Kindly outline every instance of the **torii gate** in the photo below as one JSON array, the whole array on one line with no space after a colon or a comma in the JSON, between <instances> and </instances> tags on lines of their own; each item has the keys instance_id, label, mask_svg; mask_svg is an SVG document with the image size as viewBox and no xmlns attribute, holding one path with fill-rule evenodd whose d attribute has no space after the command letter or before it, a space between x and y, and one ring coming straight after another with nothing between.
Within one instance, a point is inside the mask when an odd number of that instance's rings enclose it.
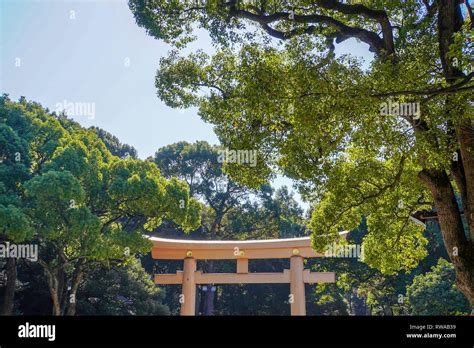
<instances>
[{"instance_id":1,"label":"torii gate","mask_svg":"<svg viewBox=\"0 0 474 348\"><path fill-rule=\"evenodd\" d=\"M335 272L312 272L308 269L304 269L304 258L321 257L325 255L315 252L311 247L310 237L284 239L240 241L225 241L177 240L152 237L149 239L153 242L152 255L153 259L174 260L184 259L183 271L179 271L175 274L155 274L155 284L182 284L181 306L180 315L195 315L196 289L196 284L239 284L262 283L290 283L291 315L306 315L304 283L335 283ZM248 273L248 261L252 259L274 259L277 258L290 258L290 270L286 269L282 272L254 273ZM232 260L236 259L237 273L205 273L196 270L196 260ZM342 232L341 236L346 234L348 232Z\"/></svg>"}]
</instances>

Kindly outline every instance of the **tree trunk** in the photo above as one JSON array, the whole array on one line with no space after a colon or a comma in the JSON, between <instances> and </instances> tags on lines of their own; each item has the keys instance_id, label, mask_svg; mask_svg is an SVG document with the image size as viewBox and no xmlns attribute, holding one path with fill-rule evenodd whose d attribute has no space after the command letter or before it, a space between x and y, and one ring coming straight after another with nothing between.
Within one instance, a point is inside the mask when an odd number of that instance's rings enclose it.
<instances>
[{"instance_id":1,"label":"tree trunk","mask_svg":"<svg viewBox=\"0 0 474 348\"><path fill-rule=\"evenodd\" d=\"M456 284L458 288L466 297L474 310L474 216L473 212L474 196L474 134L472 122L467 115L455 124L447 125L455 129L453 140L458 146L457 153L461 155L458 163L452 163L451 173L462 198L462 203L469 232L466 234L464 228L460 210L456 200L455 191L445 170L424 168L418 175L421 180L431 192L437 212L440 226L445 246L456 273ZM452 84L461 78L465 78L465 74L450 58L449 53L455 32L460 32L463 22L463 18L460 7L460 1L446 0L437 0L438 14L437 18L439 53L445 79L448 84ZM464 105L457 105L458 100L447 97L446 101L446 110L447 116L454 114L461 114L466 112Z\"/></svg>"},{"instance_id":2,"label":"tree trunk","mask_svg":"<svg viewBox=\"0 0 474 348\"><path fill-rule=\"evenodd\" d=\"M472 241L467 239L459 210L453 188L447 175L444 171L424 169L419 175L420 178L430 190L432 194L437 212L442 234L445 246L452 263L453 263L456 275L456 284L458 288L466 297L474 309L474 254Z\"/></svg>"},{"instance_id":3,"label":"tree trunk","mask_svg":"<svg viewBox=\"0 0 474 348\"><path fill-rule=\"evenodd\" d=\"M204 298L204 305L203 314L208 316L213 315L214 311L214 291L212 291L213 284L207 284L207 291ZM215 261L212 260L208 261L208 271L209 273L213 273L215 269L214 268L214 262Z\"/></svg>"},{"instance_id":4,"label":"tree trunk","mask_svg":"<svg viewBox=\"0 0 474 348\"><path fill-rule=\"evenodd\" d=\"M84 260L80 260L73 275L71 283L71 290L69 293L69 295L67 303L66 315L69 316L74 316L76 312L76 308L77 298L76 300L77 291L81 282L84 273L83 270Z\"/></svg>"},{"instance_id":5,"label":"tree trunk","mask_svg":"<svg viewBox=\"0 0 474 348\"><path fill-rule=\"evenodd\" d=\"M70 292L67 286L68 282L68 278L63 266L52 269L47 263L40 259L39 259L39 263L43 267L47 280L53 305L52 314L56 316L66 315L71 316L75 315L76 309L76 294L84 274L84 267L87 262L83 259L79 260L72 275Z\"/></svg>"},{"instance_id":6,"label":"tree trunk","mask_svg":"<svg viewBox=\"0 0 474 348\"><path fill-rule=\"evenodd\" d=\"M61 308L59 292L58 285L58 280L56 276L52 274L51 275L47 275L49 288L53 306L52 309L52 315L56 316L60 316L61 314Z\"/></svg>"},{"instance_id":7,"label":"tree trunk","mask_svg":"<svg viewBox=\"0 0 474 348\"><path fill-rule=\"evenodd\" d=\"M66 273L62 267L61 268L57 270L58 290L58 298L60 305L61 311L61 315L65 315L65 310L67 306L67 300L68 302L67 293L68 289L67 288L67 277Z\"/></svg>"},{"instance_id":8,"label":"tree trunk","mask_svg":"<svg viewBox=\"0 0 474 348\"><path fill-rule=\"evenodd\" d=\"M360 297L358 296L356 291L354 291L352 296L353 308L353 314L356 316L364 316L368 313L366 313L365 299L362 297Z\"/></svg>"},{"instance_id":9,"label":"tree trunk","mask_svg":"<svg viewBox=\"0 0 474 348\"><path fill-rule=\"evenodd\" d=\"M6 262L6 269L7 279L5 291L4 296L4 300L1 315L12 315L14 303L14 299L16 287L17 275L16 258L8 258Z\"/></svg>"},{"instance_id":10,"label":"tree trunk","mask_svg":"<svg viewBox=\"0 0 474 348\"><path fill-rule=\"evenodd\" d=\"M464 211L464 216L467 223L471 241L474 240L474 215L471 209L474 204L474 132L472 122L473 121L465 119L461 124L456 127L456 136L458 140L460 149L462 169L462 181L456 186L460 186L459 190L464 194L461 195ZM461 110L453 110L453 112L461 113Z\"/></svg>"},{"instance_id":11,"label":"tree trunk","mask_svg":"<svg viewBox=\"0 0 474 348\"><path fill-rule=\"evenodd\" d=\"M40 259L38 261L43 268L47 281L50 292L52 303L52 315L57 316L61 316L61 306L59 290L59 280L56 272L51 269L46 262Z\"/></svg>"},{"instance_id":12,"label":"tree trunk","mask_svg":"<svg viewBox=\"0 0 474 348\"><path fill-rule=\"evenodd\" d=\"M212 290L213 284L207 284L207 291L204 297L203 315L211 316L214 312L214 300L215 294ZM218 214L211 227L210 232L210 239L212 240L216 238L216 233L219 227L221 219L220 215ZM207 261L208 267L208 273L211 273L215 271L215 265L213 260Z\"/></svg>"}]
</instances>

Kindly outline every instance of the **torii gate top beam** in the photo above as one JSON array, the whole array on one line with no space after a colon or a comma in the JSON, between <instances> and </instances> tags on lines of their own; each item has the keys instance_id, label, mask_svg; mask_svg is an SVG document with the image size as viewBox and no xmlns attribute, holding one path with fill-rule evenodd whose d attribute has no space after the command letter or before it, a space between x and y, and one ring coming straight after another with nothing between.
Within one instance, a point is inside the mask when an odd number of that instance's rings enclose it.
<instances>
[{"instance_id":1,"label":"torii gate top beam","mask_svg":"<svg viewBox=\"0 0 474 348\"><path fill-rule=\"evenodd\" d=\"M181 260L187 257L204 260L225 260L242 258L247 259L260 259L289 258L296 255L306 258L313 257L323 257L323 254L315 252L311 247L311 242L310 237L293 238L285 239L240 241L241 240L229 241L230 240L222 241L214 240L210 241L204 240L185 240L167 239L155 237L150 238L153 244L152 255L153 259L177 260ZM340 235L345 236L348 232L341 232Z\"/></svg>"}]
</instances>

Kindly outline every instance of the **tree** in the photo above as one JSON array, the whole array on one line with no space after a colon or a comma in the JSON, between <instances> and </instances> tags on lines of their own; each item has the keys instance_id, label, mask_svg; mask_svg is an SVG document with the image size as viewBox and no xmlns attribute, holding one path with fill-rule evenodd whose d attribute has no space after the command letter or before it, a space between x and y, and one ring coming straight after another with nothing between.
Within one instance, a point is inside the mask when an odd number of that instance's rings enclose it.
<instances>
[{"instance_id":1,"label":"tree","mask_svg":"<svg viewBox=\"0 0 474 348\"><path fill-rule=\"evenodd\" d=\"M444 259L440 258L437 265L433 266L431 271L425 274L421 274L414 278L413 283L407 287L407 295L409 304L410 314L415 315L464 315L468 314L470 308L469 303L462 294L454 285L455 277L453 265Z\"/></svg>"},{"instance_id":2,"label":"tree","mask_svg":"<svg viewBox=\"0 0 474 348\"><path fill-rule=\"evenodd\" d=\"M33 232L28 219L22 211L22 210L13 205L3 206L5 205L0 204L0 219L1 231L2 241L7 241L7 240L15 242L22 241L32 236ZM12 315L13 307L17 278L17 274L16 257L9 257L6 262L6 284L1 315Z\"/></svg>"},{"instance_id":3,"label":"tree","mask_svg":"<svg viewBox=\"0 0 474 348\"><path fill-rule=\"evenodd\" d=\"M308 234L306 227L302 209L294 198L293 193L289 192L287 187L283 186L275 190L271 187L265 185L258 191L254 200L244 202L230 210L223 226L223 234L229 236L237 236L241 240L256 239L289 238L300 237Z\"/></svg>"},{"instance_id":4,"label":"tree","mask_svg":"<svg viewBox=\"0 0 474 348\"><path fill-rule=\"evenodd\" d=\"M0 123L0 242L11 241L15 243L22 242L31 238L33 233L28 216L24 213L19 186L29 177L28 169L29 163L29 159L26 142L18 136L12 128L6 124ZM14 301L17 278L16 257L9 257L6 261L6 283L2 306L0 315L12 315Z\"/></svg>"},{"instance_id":5,"label":"tree","mask_svg":"<svg viewBox=\"0 0 474 348\"><path fill-rule=\"evenodd\" d=\"M63 127L65 119L49 113L38 104L24 101L13 103L4 95L1 101L1 121L14 130L28 145L28 153L32 164L28 167L29 179L21 184L20 188L23 214L27 217L35 233L34 239L40 246L39 262L45 274L52 299L54 315L75 315L77 291L84 277L94 266L127 259L140 252L148 252L151 244L143 235L145 231L158 227L163 219L171 220L187 231L195 229L199 225L200 204L189 196L188 185L176 179L165 180L161 175L158 168L151 162L132 159L121 159L112 155L93 131L88 131L73 123L68 124L67 128Z\"/></svg>"},{"instance_id":6,"label":"tree","mask_svg":"<svg viewBox=\"0 0 474 348\"><path fill-rule=\"evenodd\" d=\"M138 259L132 259L128 263L110 268L106 267L99 267L91 272L79 290L79 297L77 315L165 315L169 314L169 310L163 303L163 290L155 285L153 281L143 268Z\"/></svg>"},{"instance_id":7,"label":"tree","mask_svg":"<svg viewBox=\"0 0 474 348\"><path fill-rule=\"evenodd\" d=\"M285 185L275 190L269 186L262 186L253 200L244 202L230 210L223 222L222 233L230 238L242 240L257 239L288 238L300 237L308 234L303 216L303 210ZM218 300L216 306L216 312L220 315L290 315L290 309L287 285L269 284L234 284L232 285L220 285L216 291ZM272 260L255 260L250 263L250 272L257 271L262 272L281 272L289 267L289 259L274 259ZM235 265L232 261L224 264L219 272L235 273ZM310 295L306 299L308 309L312 303ZM312 261L308 260L308 267Z\"/></svg>"},{"instance_id":8,"label":"tree","mask_svg":"<svg viewBox=\"0 0 474 348\"><path fill-rule=\"evenodd\" d=\"M112 154L121 158L130 158L137 159L138 157L137 151L134 147L127 144L122 144L118 138L106 131L100 128L96 127L90 127L89 129L95 132L99 138L100 138L107 148Z\"/></svg>"},{"instance_id":9,"label":"tree","mask_svg":"<svg viewBox=\"0 0 474 348\"><path fill-rule=\"evenodd\" d=\"M315 298L318 306L317 310L330 314L335 306L339 305L342 299L347 307L347 311L352 315L402 315L410 313L407 301L406 288L412 283L414 278L429 271L437 264L439 259L448 257L443 244L441 233L438 224L434 221L428 221L423 235L428 241L427 250L428 256L421 261L417 267L408 272L400 272L395 275L384 275L378 269L369 267L363 261L363 252L360 258L339 258L335 259L327 258L316 259L314 269L320 271L331 271L337 274L336 284L318 284ZM348 243L352 245L361 245L367 231L366 219L362 219L360 226L348 234L346 238Z\"/></svg>"},{"instance_id":10,"label":"tree","mask_svg":"<svg viewBox=\"0 0 474 348\"><path fill-rule=\"evenodd\" d=\"M387 274L414 268L426 255L426 239L422 235L423 230L409 218L413 212L434 206L437 212L445 246L456 273L456 284L474 307L474 138L472 98L473 83L472 58L472 12L468 1L452 0L365 1L361 4L333 0L245 1L240 0L196 2L191 0L175 2L130 0L129 4L138 25L145 28L149 34L178 48L161 60L156 82L159 97L172 107L197 106L203 119L215 125L216 132L224 146L235 149L254 149L258 151L258 164L254 167L243 164L229 164L226 169L234 179L246 184L261 185L277 170L298 181L305 195L314 202L311 225L314 247L319 250L336 239L338 230L356 228L362 216L366 216L369 233L364 239L367 263ZM375 55L368 68L363 68L360 61L351 55L335 56L334 45L348 39L357 39ZM206 29L216 45L216 52L210 57L202 51L180 56L180 49L190 42L195 27ZM460 206L456 199L457 192L462 200Z\"/></svg>"},{"instance_id":11,"label":"tree","mask_svg":"<svg viewBox=\"0 0 474 348\"><path fill-rule=\"evenodd\" d=\"M227 213L243 201L247 199L252 190L236 183L230 179L222 170L223 163L219 161L219 148L210 146L207 142L199 141L193 144L181 142L163 147L156 152L153 160L160 169L163 176L167 178L176 177L187 182L190 188L190 192L195 198L203 200L208 207L207 212L202 219L205 232L210 240L222 237L221 232L222 222ZM212 315L214 310L214 295L213 291L208 291L205 301L204 315ZM215 271L213 260L207 262L207 270L211 272Z\"/></svg>"},{"instance_id":12,"label":"tree","mask_svg":"<svg viewBox=\"0 0 474 348\"><path fill-rule=\"evenodd\" d=\"M363 261L365 250L361 250L362 255L347 255L352 257L334 258L330 257L318 259L314 262L314 269L320 271L331 271L337 274L336 284L318 284L316 288L316 303L325 314L332 314L335 306L339 313L342 301L348 314L352 315L393 315L400 314L403 302L399 304L400 294L404 300L405 288L408 276L404 274L399 274L391 276L383 275L379 270L367 266ZM348 245L361 246L363 238L367 233L366 219L362 219L360 226L356 229L351 231L346 238Z\"/></svg>"}]
</instances>

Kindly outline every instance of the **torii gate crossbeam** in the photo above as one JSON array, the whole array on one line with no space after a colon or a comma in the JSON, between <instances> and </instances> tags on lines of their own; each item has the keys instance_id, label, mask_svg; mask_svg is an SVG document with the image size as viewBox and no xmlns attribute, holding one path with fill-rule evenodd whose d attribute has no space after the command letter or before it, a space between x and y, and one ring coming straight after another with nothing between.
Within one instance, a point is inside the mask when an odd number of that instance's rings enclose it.
<instances>
[{"instance_id":1,"label":"torii gate crossbeam","mask_svg":"<svg viewBox=\"0 0 474 348\"><path fill-rule=\"evenodd\" d=\"M290 283L290 293L291 315L306 315L304 283L335 282L335 272L312 272L304 267L304 258L325 256L315 252L311 247L310 237L285 239L240 241L217 241L177 240L152 237L149 239L153 242L152 255L154 259L176 260L183 259L184 263L183 271L179 271L175 274L161 274L155 275L155 284L182 284L181 315L195 315L196 284L239 284L262 283ZM272 259L274 258L290 258L290 270L286 269L282 272L260 273L248 273L248 260L253 259ZM236 260L237 273L205 273L196 270L196 260Z\"/></svg>"}]
</instances>

